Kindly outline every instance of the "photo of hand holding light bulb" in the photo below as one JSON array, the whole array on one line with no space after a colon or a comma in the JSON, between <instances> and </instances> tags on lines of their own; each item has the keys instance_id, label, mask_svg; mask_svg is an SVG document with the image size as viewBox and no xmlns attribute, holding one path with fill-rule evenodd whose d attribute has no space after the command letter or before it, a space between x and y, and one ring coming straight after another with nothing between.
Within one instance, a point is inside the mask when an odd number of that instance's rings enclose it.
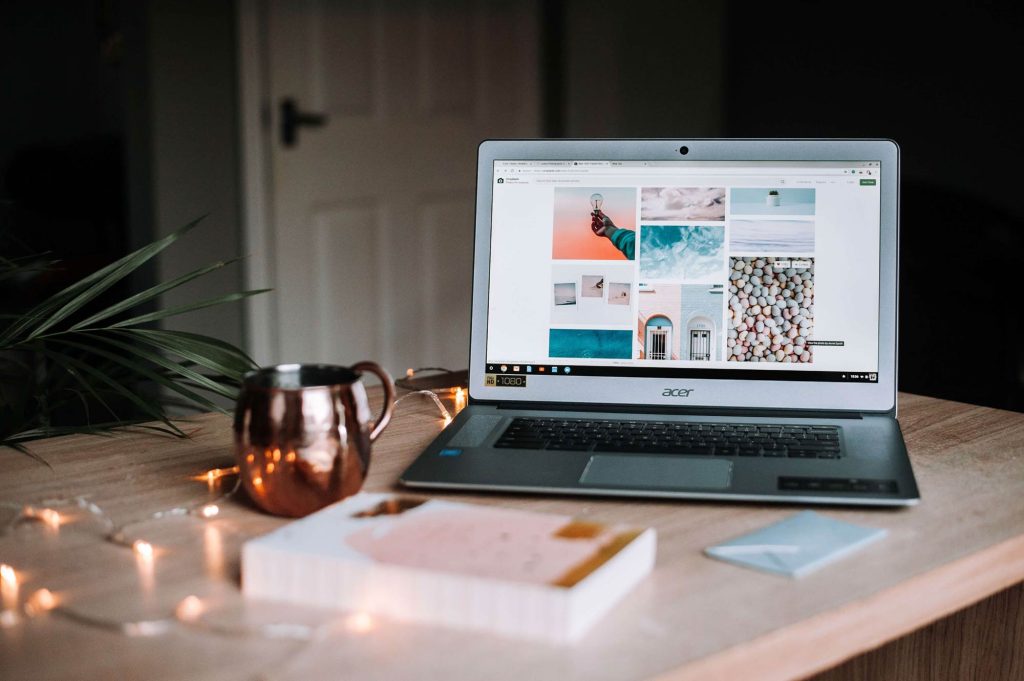
<instances>
[{"instance_id":1,"label":"photo of hand holding light bulb","mask_svg":"<svg viewBox=\"0 0 1024 681\"><path fill-rule=\"evenodd\" d=\"M605 237L630 260L634 259L635 241L635 232L617 227L612 220L602 210L604 196L600 193L594 193L590 195L591 215L591 229L598 236Z\"/></svg>"},{"instance_id":2,"label":"photo of hand holding light bulb","mask_svg":"<svg viewBox=\"0 0 1024 681\"><path fill-rule=\"evenodd\" d=\"M553 191L552 238L552 257L557 260L633 260L631 245L637 225L638 191L633 187L591 186L555 187Z\"/></svg>"}]
</instances>

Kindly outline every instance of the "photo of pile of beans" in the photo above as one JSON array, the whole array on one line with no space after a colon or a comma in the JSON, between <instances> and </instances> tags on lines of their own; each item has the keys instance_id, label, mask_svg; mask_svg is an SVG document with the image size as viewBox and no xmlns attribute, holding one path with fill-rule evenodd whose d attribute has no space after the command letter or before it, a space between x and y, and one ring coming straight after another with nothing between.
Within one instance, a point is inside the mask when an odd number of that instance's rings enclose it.
<instances>
[{"instance_id":1,"label":"photo of pile of beans","mask_svg":"<svg viewBox=\"0 0 1024 681\"><path fill-rule=\"evenodd\" d=\"M756 362L810 363L813 358L813 348L807 344L813 332L813 310L814 258L730 257L727 353L729 361ZM794 262L810 263L807 267L791 267Z\"/></svg>"}]
</instances>

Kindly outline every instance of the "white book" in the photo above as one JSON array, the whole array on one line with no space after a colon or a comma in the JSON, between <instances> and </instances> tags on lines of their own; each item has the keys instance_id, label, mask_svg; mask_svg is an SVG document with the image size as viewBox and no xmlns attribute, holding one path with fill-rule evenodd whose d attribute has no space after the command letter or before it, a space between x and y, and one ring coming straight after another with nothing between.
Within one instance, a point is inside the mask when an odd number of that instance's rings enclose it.
<instances>
[{"instance_id":1,"label":"white book","mask_svg":"<svg viewBox=\"0 0 1024 681\"><path fill-rule=\"evenodd\" d=\"M242 552L242 585L245 596L379 615L405 621L427 623L563 643L578 639L652 570L656 549L656 531L581 521L565 516L435 500L426 501L399 496L362 493L245 543Z\"/></svg>"}]
</instances>

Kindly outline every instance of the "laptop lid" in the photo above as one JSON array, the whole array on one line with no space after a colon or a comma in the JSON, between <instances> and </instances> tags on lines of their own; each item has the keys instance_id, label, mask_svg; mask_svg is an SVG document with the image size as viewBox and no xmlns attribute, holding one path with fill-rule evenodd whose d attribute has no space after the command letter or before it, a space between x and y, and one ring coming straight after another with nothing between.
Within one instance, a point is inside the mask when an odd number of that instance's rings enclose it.
<instances>
[{"instance_id":1,"label":"laptop lid","mask_svg":"<svg viewBox=\"0 0 1024 681\"><path fill-rule=\"evenodd\" d=\"M899 148L890 140L574 140L484 141L479 149L469 395L476 400L649 406L888 411L895 407Z\"/></svg>"}]
</instances>

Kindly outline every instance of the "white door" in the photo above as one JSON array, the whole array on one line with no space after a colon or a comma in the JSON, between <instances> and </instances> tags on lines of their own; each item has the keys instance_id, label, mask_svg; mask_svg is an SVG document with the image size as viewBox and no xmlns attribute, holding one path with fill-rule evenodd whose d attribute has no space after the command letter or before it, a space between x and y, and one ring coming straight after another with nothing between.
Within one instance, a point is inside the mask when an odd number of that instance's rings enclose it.
<instances>
[{"instance_id":1,"label":"white door","mask_svg":"<svg viewBox=\"0 0 1024 681\"><path fill-rule=\"evenodd\" d=\"M647 358L654 360L662 360L669 359L669 349L671 346L671 327L647 327L646 347L648 348Z\"/></svg>"},{"instance_id":2,"label":"white door","mask_svg":"<svg viewBox=\"0 0 1024 681\"><path fill-rule=\"evenodd\" d=\"M274 252L268 268L277 299L266 323L271 361L316 361L348 364L363 359L375 359L394 372L425 366L467 367L477 144L485 138L537 136L540 126L536 3L472 1L270 0L264 8L266 87L272 130L266 236ZM299 127L292 147L281 140L282 102L290 98L302 112L323 114L328 120L322 127Z\"/></svg>"},{"instance_id":3,"label":"white door","mask_svg":"<svg viewBox=\"0 0 1024 681\"><path fill-rule=\"evenodd\" d=\"M689 359L695 361L710 361L711 336L710 330L698 329L690 329Z\"/></svg>"}]
</instances>

